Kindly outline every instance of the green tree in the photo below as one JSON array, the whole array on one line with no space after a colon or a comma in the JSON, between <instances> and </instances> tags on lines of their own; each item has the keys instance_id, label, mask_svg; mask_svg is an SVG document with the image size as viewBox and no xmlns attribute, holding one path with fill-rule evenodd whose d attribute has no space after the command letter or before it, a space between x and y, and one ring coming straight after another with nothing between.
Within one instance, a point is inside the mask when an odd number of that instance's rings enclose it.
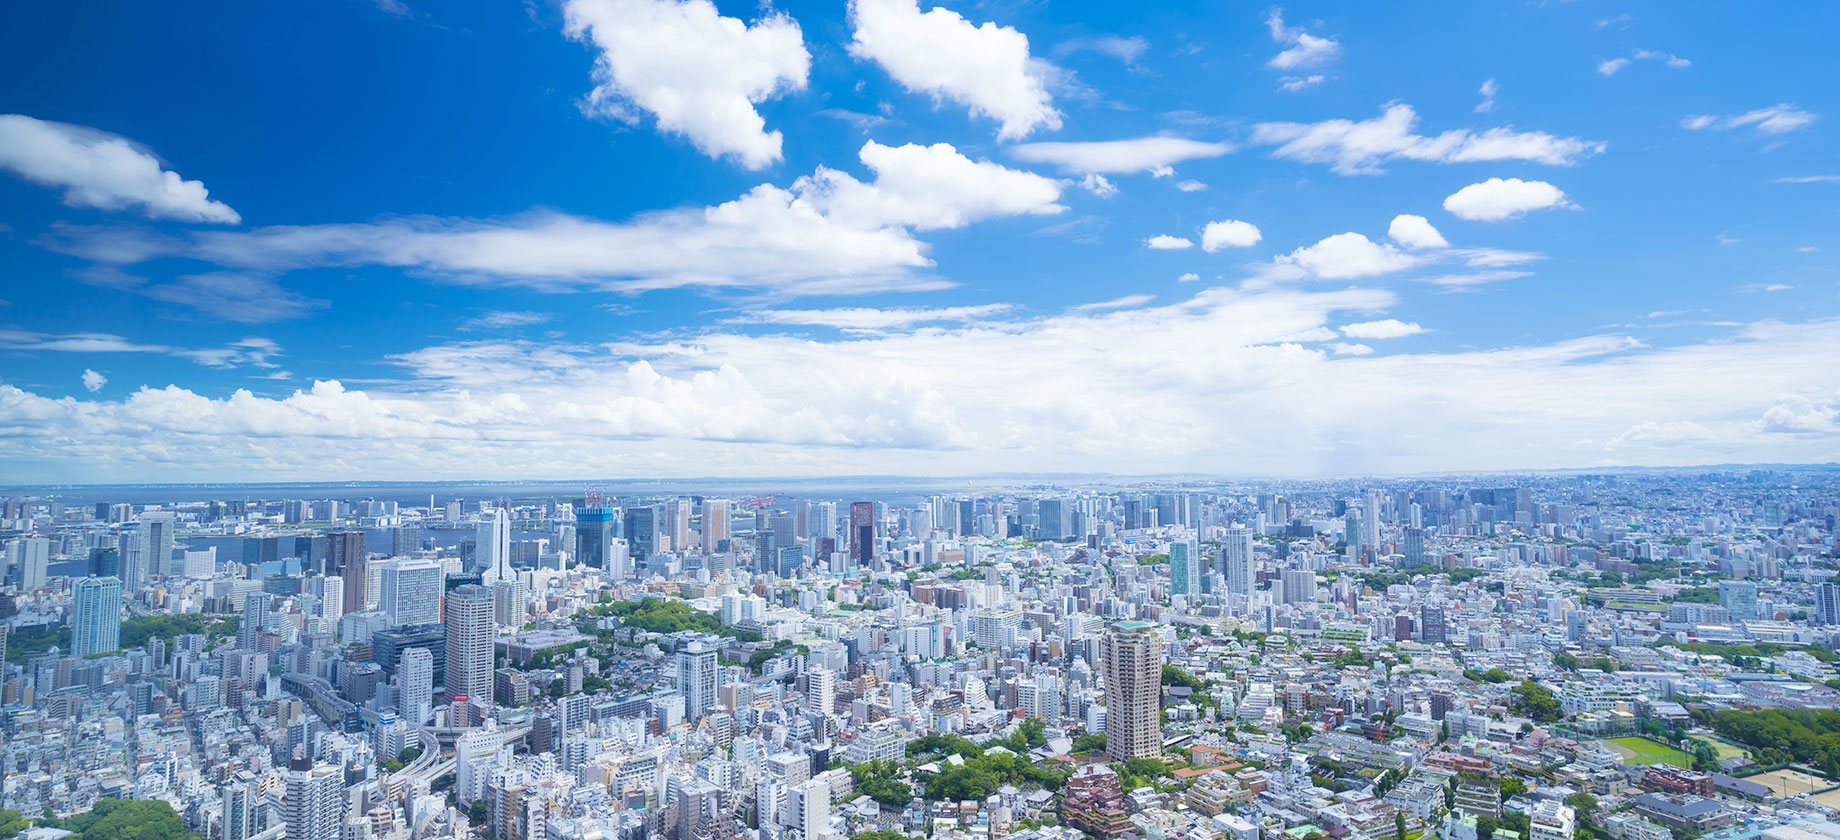
<instances>
[{"instance_id":1,"label":"green tree","mask_svg":"<svg viewBox=\"0 0 1840 840\"><path fill-rule=\"evenodd\" d=\"M8 809L0 809L0 840L10 840L29 826L20 812Z\"/></svg>"},{"instance_id":2,"label":"green tree","mask_svg":"<svg viewBox=\"0 0 1840 840\"><path fill-rule=\"evenodd\" d=\"M1030 717L1024 719L1020 725L1019 729L1024 738L1027 745L1032 748L1045 745L1047 741L1045 733L1045 721L1038 718Z\"/></svg>"},{"instance_id":3,"label":"green tree","mask_svg":"<svg viewBox=\"0 0 1840 840\"><path fill-rule=\"evenodd\" d=\"M1550 690L1530 679L1524 679L1521 684L1510 691L1511 699L1511 706L1517 713L1525 715L1540 723L1548 723L1560 720L1564 715L1562 706Z\"/></svg>"},{"instance_id":4,"label":"green tree","mask_svg":"<svg viewBox=\"0 0 1840 840\"><path fill-rule=\"evenodd\" d=\"M1504 776L1499 783L1500 790L1504 797L1510 797L1522 795L1527 792L1526 783L1520 778L1513 776Z\"/></svg>"},{"instance_id":5,"label":"green tree","mask_svg":"<svg viewBox=\"0 0 1840 840\"><path fill-rule=\"evenodd\" d=\"M135 800L101 799L88 811L63 820L41 820L39 824L74 832L73 840L198 840L198 835L187 830L183 822L168 803L162 800Z\"/></svg>"},{"instance_id":6,"label":"green tree","mask_svg":"<svg viewBox=\"0 0 1840 840\"><path fill-rule=\"evenodd\" d=\"M1403 811L1395 811L1395 830L1396 840L1405 840L1406 836L1406 819Z\"/></svg>"},{"instance_id":7,"label":"green tree","mask_svg":"<svg viewBox=\"0 0 1840 840\"><path fill-rule=\"evenodd\" d=\"M901 770L899 763L887 760L876 760L850 766L849 770L858 790L883 806L896 809L904 808L912 799L912 788L900 780Z\"/></svg>"}]
</instances>

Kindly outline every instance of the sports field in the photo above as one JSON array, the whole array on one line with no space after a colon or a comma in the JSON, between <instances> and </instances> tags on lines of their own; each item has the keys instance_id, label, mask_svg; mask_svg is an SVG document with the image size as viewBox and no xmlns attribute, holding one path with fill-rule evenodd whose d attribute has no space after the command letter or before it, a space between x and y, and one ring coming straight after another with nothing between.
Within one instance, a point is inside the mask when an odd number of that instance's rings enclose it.
<instances>
[{"instance_id":1,"label":"sports field","mask_svg":"<svg viewBox=\"0 0 1840 840\"><path fill-rule=\"evenodd\" d=\"M1631 764L1650 765L1660 763L1665 763L1684 768L1691 768L1692 758L1680 750L1644 737L1628 736L1618 738L1606 739L1603 743Z\"/></svg>"},{"instance_id":2,"label":"sports field","mask_svg":"<svg viewBox=\"0 0 1840 840\"><path fill-rule=\"evenodd\" d=\"M1834 782L1793 769L1780 769L1743 777L1745 780L1765 785L1771 789L1778 797L1787 798L1800 794L1810 794L1815 791L1822 791L1834 786ZM1833 798L1828 794L1821 794L1814 797L1819 802L1822 797Z\"/></svg>"}]
</instances>

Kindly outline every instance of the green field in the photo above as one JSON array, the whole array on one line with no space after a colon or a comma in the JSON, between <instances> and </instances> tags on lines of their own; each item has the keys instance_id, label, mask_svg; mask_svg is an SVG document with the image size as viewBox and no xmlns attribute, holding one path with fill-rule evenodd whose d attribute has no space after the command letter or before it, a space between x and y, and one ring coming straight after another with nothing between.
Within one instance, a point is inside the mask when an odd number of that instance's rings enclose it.
<instances>
[{"instance_id":1,"label":"green field","mask_svg":"<svg viewBox=\"0 0 1840 840\"><path fill-rule=\"evenodd\" d=\"M1604 740L1605 744L1631 764L1650 765L1660 763L1666 763L1677 767L1688 768L1692 767L1692 760L1690 756L1678 749L1644 737L1629 736Z\"/></svg>"}]
</instances>

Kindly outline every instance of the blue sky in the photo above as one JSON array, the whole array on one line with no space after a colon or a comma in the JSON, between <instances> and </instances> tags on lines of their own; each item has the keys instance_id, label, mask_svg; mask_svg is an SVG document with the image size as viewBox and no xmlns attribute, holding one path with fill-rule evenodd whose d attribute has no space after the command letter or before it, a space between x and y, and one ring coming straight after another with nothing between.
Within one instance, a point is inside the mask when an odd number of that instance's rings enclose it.
<instances>
[{"instance_id":1,"label":"blue sky","mask_svg":"<svg viewBox=\"0 0 1840 840\"><path fill-rule=\"evenodd\" d=\"M774 5L636 0L466 4L13 5L0 12L0 277L0 474L20 482L1111 471L1303 475L1833 459L1840 446L1836 109L1833 7L1648 3L1246 4L954 3L937 9L891 0Z\"/></svg>"}]
</instances>

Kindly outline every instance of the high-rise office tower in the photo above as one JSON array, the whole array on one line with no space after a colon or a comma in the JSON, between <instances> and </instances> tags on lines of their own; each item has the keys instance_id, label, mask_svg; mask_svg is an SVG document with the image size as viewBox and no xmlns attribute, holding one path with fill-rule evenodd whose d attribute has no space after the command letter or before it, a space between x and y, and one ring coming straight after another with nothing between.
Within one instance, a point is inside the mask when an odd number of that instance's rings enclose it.
<instances>
[{"instance_id":1,"label":"high-rise office tower","mask_svg":"<svg viewBox=\"0 0 1840 840\"><path fill-rule=\"evenodd\" d=\"M1225 529L1222 539L1222 557L1223 571L1229 594L1251 596L1256 578L1253 563L1253 536L1250 528L1233 527Z\"/></svg>"},{"instance_id":2,"label":"high-rise office tower","mask_svg":"<svg viewBox=\"0 0 1840 840\"><path fill-rule=\"evenodd\" d=\"M1102 648L1106 718L1106 754L1114 760L1161 757L1162 751L1160 722L1161 639L1155 624L1143 622L1120 622L1107 630L1102 638Z\"/></svg>"},{"instance_id":3,"label":"high-rise office tower","mask_svg":"<svg viewBox=\"0 0 1840 840\"><path fill-rule=\"evenodd\" d=\"M624 513L624 528L629 554L635 564L646 562L652 555L660 552L662 536L661 525L661 513L659 507L641 505L626 509Z\"/></svg>"},{"instance_id":4,"label":"high-rise office tower","mask_svg":"<svg viewBox=\"0 0 1840 840\"><path fill-rule=\"evenodd\" d=\"M272 609L273 594L266 592L249 592L244 597L243 610L238 629L238 649L258 652L268 617Z\"/></svg>"},{"instance_id":5,"label":"high-rise office tower","mask_svg":"<svg viewBox=\"0 0 1840 840\"><path fill-rule=\"evenodd\" d=\"M851 559L860 566L869 564L875 556L876 544L876 522L874 502L853 502L850 507L849 538L849 551Z\"/></svg>"},{"instance_id":6,"label":"high-rise office tower","mask_svg":"<svg viewBox=\"0 0 1840 840\"><path fill-rule=\"evenodd\" d=\"M700 642L693 641L683 646L675 655L677 685L684 700L685 716L692 722L699 721L708 714L710 708L716 705L721 682L718 651Z\"/></svg>"},{"instance_id":7,"label":"high-rise office tower","mask_svg":"<svg viewBox=\"0 0 1840 840\"><path fill-rule=\"evenodd\" d=\"M474 571L478 572L487 584L515 576L510 567L510 522L505 510L495 508L482 513L476 525L476 550Z\"/></svg>"},{"instance_id":8,"label":"high-rise office tower","mask_svg":"<svg viewBox=\"0 0 1840 840\"><path fill-rule=\"evenodd\" d=\"M709 499L703 502L701 510L701 545L705 554L712 554L721 550L720 544L730 538L730 503L726 500Z\"/></svg>"},{"instance_id":9,"label":"high-rise office tower","mask_svg":"<svg viewBox=\"0 0 1840 840\"><path fill-rule=\"evenodd\" d=\"M610 507L585 507L578 510L576 516L576 562L596 569L606 569L612 544L617 535L617 510Z\"/></svg>"},{"instance_id":10,"label":"high-rise office tower","mask_svg":"<svg viewBox=\"0 0 1840 840\"><path fill-rule=\"evenodd\" d=\"M432 707L433 681L433 653L424 647L411 647L402 650L397 664L396 681L399 709L405 719L416 727L426 723Z\"/></svg>"},{"instance_id":11,"label":"high-rise office tower","mask_svg":"<svg viewBox=\"0 0 1840 840\"><path fill-rule=\"evenodd\" d=\"M691 501L686 498L673 498L663 507L664 519L661 529L669 542L670 550L678 552L688 552L691 547L690 535Z\"/></svg>"},{"instance_id":12,"label":"high-rise office tower","mask_svg":"<svg viewBox=\"0 0 1840 840\"><path fill-rule=\"evenodd\" d=\"M1370 489L1367 493L1362 515L1364 528L1363 543L1368 546L1378 546L1380 542L1381 502L1380 492L1376 489Z\"/></svg>"},{"instance_id":13,"label":"high-rise office tower","mask_svg":"<svg viewBox=\"0 0 1840 840\"><path fill-rule=\"evenodd\" d=\"M444 585L444 573L441 566L433 560L416 559L388 561L380 564L379 587L379 606L388 616L393 626L418 626L438 623L440 619L440 600Z\"/></svg>"},{"instance_id":14,"label":"high-rise office tower","mask_svg":"<svg viewBox=\"0 0 1840 840\"><path fill-rule=\"evenodd\" d=\"M342 775L336 766L325 764L317 764L309 758L297 757L292 760L286 777L282 807L285 825L284 840L339 840L342 834L344 798L342 794Z\"/></svg>"},{"instance_id":15,"label":"high-rise office tower","mask_svg":"<svg viewBox=\"0 0 1840 840\"><path fill-rule=\"evenodd\" d=\"M1040 538L1046 540L1059 540L1070 536L1070 524L1065 500L1057 498L1043 498L1037 504Z\"/></svg>"},{"instance_id":16,"label":"high-rise office tower","mask_svg":"<svg viewBox=\"0 0 1840 840\"><path fill-rule=\"evenodd\" d=\"M1283 604L1305 604L1314 602L1316 596L1317 582L1316 572L1308 569L1288 569L1282 573L1283 593Z\"/></svg>"},{"instance_id":17,"label":"high-rise office tower","mask_svg":"<svg viewBox=\"0 0 1840 840\"><path fill-rule=\"evenodd\" d=\"M16 577L21 592L31 592L45 587L49 563L50 543L49 539L28 537L8 541L7 547L9 575Z\"/></svg>"},{"instance_id":18,"label":"high-rise office tower","mask_svg":"<svg viewBox=\"0 0 1840 840\"><path fill-rule=\"evenodd\" d=\"M170 567L174 544L175 515L172 511L153 510L143 512L139 518L138 532L143 561L139 569L147 577L171 575Z\"/></svg>"},{"instance_id":19,"label":"high-rise office tower","mask_svg":"<svg viewBox=\"0 0 1840 840\"><path fill-rule=\"evenodd\" d=\"M1445 612L1443 608L1426 605L1421 607L1420 624L1420 632L1421 640L1427 643L1444 644L1448 637Z\"/></svg>"},{"instance_id":20,"label":"high-rise office tower","mask_svg":"<svg viewBox=\"0 0 1840 840\"><path fill-rule=\"evenodd\" d=\"M818 502L812 506L808 528L808 537L815 542L819 540L835 540L838 529L837 503L833 502Z\"/></svg>"},{"instance_id":21,"label":"high-rise office tower","mask_svg":"<svg viewBox=\"0 0 1840 840\"><path fill-rule=\"evenodd\" d=\"M502 579L491 584L494 600L494 620L499 625L511 627L520 627L526 622L525 589L523 582L517 579Z\"/></svg>"},{"instance_id":22,"label":"high-rise office tower","mask_svg":"<svg viewBox=\"0 0 1840 840\"><path fill-rule=\"evenodd\" d=\"M490 698L492 694L493 651L494 637L494 601L491 589L474 584L464 584L448 592L445 619L446 635L444 669L446 691L457 698L463 695L471 699Z\"/></svg>"},{"instance_id":23,"label":"high-rise office tower","mask_svg":"<svg viewBox=\"0 0 1840 840\"><path fill-rule=\"evenodd\" d=\"M364 532L359 531L329 533L328 555L326 565L329 574L339 574L343 581L343 609L349 613L361 612L369 608L367 588L368 561Z\"/></svg>"},{"instance_id":24,"label":"high-rise office tower","mask_svg":"<svg viewBox=\"0 0 1840 840\"><path fill-rule=\"evenodd\" d=\"M119 633L122 604L122 581L114 577L92 577L84 578L73 584L72 656L81 657L91 654L113 652L119 648Z\"/></svg>"},{"instance_id":25,"label":"high-rise office tower","mask_svg":"<svg viewBox=\"0 0 1840 840\"><path fill-rule=\"evenodd\" d=\"M1169 556L1171 568L1170 594L1199 595L1202 590L1202 576L1197 547L1194 542L1185 540L1172 543L1169 547Z\"/></svg>"},{"instance_id":26,"label":"high-rise office tower","mask_svg":"<svg viewBox=\"0 0 1840 840\"><path fill-rule=\"evenodd\" d=\"M1423 527L1409 526L1403 529L1403 549L1404 559L1407 566L1424 565L1427 561L1424 539L1424 531Z\"/></svg>"}]
</instances>

